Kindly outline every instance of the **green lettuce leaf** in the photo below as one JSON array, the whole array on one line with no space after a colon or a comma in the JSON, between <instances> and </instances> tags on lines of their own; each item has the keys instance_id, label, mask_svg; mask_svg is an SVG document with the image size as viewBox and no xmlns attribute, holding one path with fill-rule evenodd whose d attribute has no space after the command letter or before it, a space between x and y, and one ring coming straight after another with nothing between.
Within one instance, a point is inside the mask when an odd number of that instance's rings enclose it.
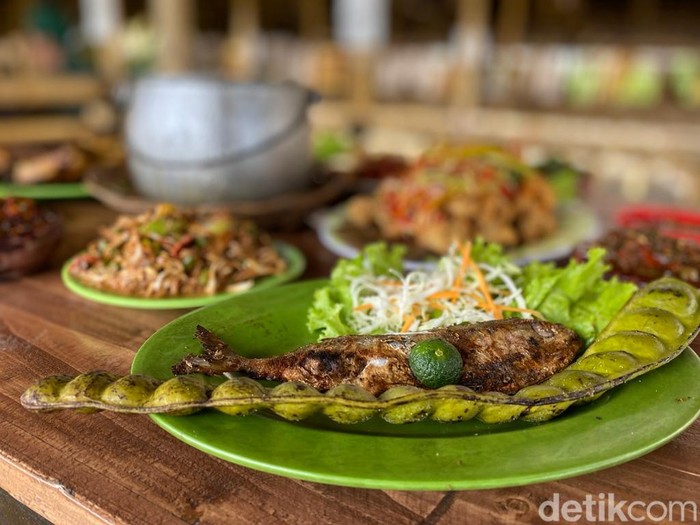
<instances>
[{"instance_id":1,"label":"green lettuce leaf","mask_svg":"<svg viewBox=\"0 0 700 525\"><path fill-rule=\"evenodd\" d=\"M605 250L601 248L591 248L587 254L587 261L583 262L572 261L565 267L556 267L551 263L534 262L524 267L521 277L525 300L528 307L539 311L547 320L565 325L575 331L589 344L636 291L637 287L631 283L621 282L615 278L606 280L605 275L610 267L604 263Z\"/></svg>"},{"instance_id":2,"label":"green lettuce leaf","mask_svg":"<svg viewBox=\"0 0 700 525\"><path fill-rule=\"evenodd\" d=\"M477 262L487 264L494 267L501 266L510 266L515 267L510 258L504 253L503 246L499 244L486 242L482 238L478 238L472 243L471 254L472 259Z\"/></svg>"},{"instance_id":3,"label":"green lettuce leaf","mask_svg":"<svg viewBox=\"0 0 700 525\"><path fill-rule=\"evenodd\" d=\"M352 259L340 259L331 273L329 284L315 292L312 304L307 315L307 327L311 333L317 335L319 339L345 335L355 332L348 323L348 316L352 311L353 306L350 290L350 284L353 279L361 275L390 275L394 272L401 272L403 268L403 259L405 252L405 247L401 245L388 246L385 242L371 244L365 247L362 252Z\"/></svg>"}]
</instances>

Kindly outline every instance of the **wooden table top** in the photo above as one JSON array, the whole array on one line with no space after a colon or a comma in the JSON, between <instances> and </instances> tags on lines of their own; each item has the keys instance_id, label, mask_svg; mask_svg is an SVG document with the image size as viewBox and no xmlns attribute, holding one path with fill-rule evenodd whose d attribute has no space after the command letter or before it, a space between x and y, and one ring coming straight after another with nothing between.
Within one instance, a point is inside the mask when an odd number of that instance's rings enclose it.
<instances>
[{"instance_id":1,"label":"wooden table top","mask_svg":"<svg viewBox=\"0 0 700 525\"><path fill-rule=\"evenodd\" d=\"M615 501L695 501L700 490L700 420L663 447L630 462L595 473L554 482L493 490L442 492L411 492L347 488L294 480L260 472L217 459L180 442L145 417L103 413L88 416L66 412L37 415L20 407L19 395L37 378L58 373L74 374L99 368L127 374L135 353L148 336L185 311L134 310L91 303L71 293L61 283L58 271L60 263L95 237L97 226L110 224L116 214L93 201L69 201L52 204L66 219L66 235L50 270L21 280L0 283L0 468L0 488L55 524L144 524L312 523L316 524L385 523L520 523L538 522L538 506L558 493L561 500L585 501L587 495L615 494ZM302 248L310 260L305 277L324 276L336 258L319 246L312 231L282 235Z\"/></svg>"}]
</instances>

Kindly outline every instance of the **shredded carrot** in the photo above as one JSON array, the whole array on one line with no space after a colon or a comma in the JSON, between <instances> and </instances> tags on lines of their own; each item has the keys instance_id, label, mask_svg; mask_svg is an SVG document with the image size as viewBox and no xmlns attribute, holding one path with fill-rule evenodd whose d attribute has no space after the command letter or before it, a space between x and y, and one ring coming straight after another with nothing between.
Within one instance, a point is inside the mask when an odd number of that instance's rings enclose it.
<instances>
[{"instance_id":1,"label":"shredded carrot","mask_svg":"<svg viewBox=\"0 0 700 525\"><path fill-rule=\"evenodd\" d=\"M494 303L493 299L491 295L485 278L481 270L476 263L472 261L471 265L476 275L479 285L479 286L484 298L486 307L485 309L489 311L493 314L495 319L502 319L503 316Z\"/></svg>"},{"instance_id":2,"label":"shredded carrot","mask_svg":"<svg viewBox=\"0 0 700 525\"><path fill-rule=\"evenodd\" d=\"M472 246L471 242L466 242L460 246L460 252L462 256L460 271L460 274L463 275L465 274L469 264L471 260L471 250Z\"/></svg>"},{"instance_id":3,"label":"shredded carrot","mask_svg":"<svg viewBox=\"0 0 700 525\"><path fill-rule=\"evenodd\" d=\"M510 311L530 314L543 320L542 314L536 310L525 308L521 308L509 306L501 305L497 305L498 308L503 311Z\"/></svg>"},{"instance_id":4,"label":"shredded carrot","mask_svg":"<svg viewBox=\"0 0 700 525\"><path fill-rule=\"evenodd\" d=\"M368 310L373 308L373 305L370 303L364 303L354 307L353 310L357 311L361 311Z\"/></svg>"},{"instance_id":5,"label":"shredded carrot","mask_svg":"<svg viewBox=\"0 0 700 525\"><path fill-rule=\"evenodd\" d=\"M430 300L435 299L448 299L459 298L461 294L456 290L445 290L438 292L436 292L426 297Z\"/></svg>"},{"instance_id":6,"label":"shredded carrot","mask_svg":"<svg viewBox=\"0 0 700 525\"><path fill-rule=\"evenodd\" d=\"M401 332L408 332L411 326L415 320L415 315L411 314L407 314L409 315L404 316L404 322L401 329Z\"/></svg>"},{"instance_id":7,"label":"shredded carrot","mask_svg":"<svg viewBox=\"0 0 700 525\"><path fill-rule=\"evenodd\" d=\"M459 246L459 248L461 255L461 262L458 276L455 280L454 285L455 288L459 288L462 284L467 271L471 261L471 242L467 242Z\"/></svg>"},{"instance_id":8,"label":"shredded carrot","mask_svg":"<svg viewBox=\"0 0 700 525\"><path fill-rule=\"evenodd\" d=\"M532 314L530 315L541 317L540 313L532 309L504 306L500 305L495 302L482 271L478 266L476 262L471 259L471 243L467 242L460 245L459 249L461 256L460 266L458 274L454 281L452 288L433 293L427 297L431 308L438 310L445 310L437 301L441 299L449 299L453 301L457 300L461 295L467 295L477 300L476 306L491 313L497 319L503 319L503 311L511 311ZM460 290L468 271L472 267L478 281L480 294L471 293ZM405 317L402 331L406 331L415 319L415 310L413 315Z\"/></svg>"}]
</instances>

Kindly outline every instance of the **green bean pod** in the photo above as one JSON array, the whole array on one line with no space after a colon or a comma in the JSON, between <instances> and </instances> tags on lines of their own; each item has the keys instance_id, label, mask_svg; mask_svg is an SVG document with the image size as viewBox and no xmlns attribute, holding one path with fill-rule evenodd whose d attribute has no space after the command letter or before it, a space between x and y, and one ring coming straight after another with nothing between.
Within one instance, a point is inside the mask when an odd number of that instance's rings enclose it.
<instances>
[{"instance_id":1,"label":"green bean pod","mask_svg":"<svg viewBox=\"0 0 700 525\"><path fill-rule=\"evenodd\" d=\"M243 415L266 409L287 420L301 420L319 411L338 423L351 424L367 420L377 414L386 421L394 424L415 422L427 418L443 422L464 421L475 417L486 423L502 423L518 419L538 423L552 419L574 405L590 402L614 387L661 366L679 355L697 334L700 323L700 292L688 284L673 278L664 278L653 282L638 291L578 359L568 367L539 384L526 387L513 395L491 392L478 393L465 387L453 385L434 390L405 386L394 386L377 397L355 385L340 385L323 394L301 383L285 383L269 388L247 377L233 377L214 387L192 377L176 377L163 381L137 375L118 377L103 371L90 372L76 377L54 376L42 379L24 392L20 400L25 408L38 411L69 409L84 411L107 410L126 413L186 415L205 409L214 409L230 415Z\"/></svg>"}]
</instances>

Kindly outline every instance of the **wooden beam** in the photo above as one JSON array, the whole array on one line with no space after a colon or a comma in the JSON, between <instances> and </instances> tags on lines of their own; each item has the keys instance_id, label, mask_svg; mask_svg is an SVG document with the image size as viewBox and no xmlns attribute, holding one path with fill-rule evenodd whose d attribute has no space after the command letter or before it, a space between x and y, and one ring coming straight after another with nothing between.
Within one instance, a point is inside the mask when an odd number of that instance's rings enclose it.
<instances>
[{"instance_id":1,"label":"wooden beam","mask_svg":"<svg viewBox=\"0 0 700 525\"><path fill-rule=\"evenodd\" d=\"M700 124L694 121L682 122L660 122L653 120L614 116L606 117L496 109L462 108L416 104L374 103L367 108L364 123L371 126L394 128L461 140L466 137L487 140L521 141L525 138L534 143L627 150L661 154L676 153L700 155L700 146L696 138L700 135ZM318 129L347 127L355 122L355 112L352 104L345 102L323 101L313 107L310 114L312 125Z\"/></svg>"},{"instance_id":2,"label":"wooden beam","mask_svg":"<svg viewBox=\"0 0 700 525\"><path fill-rule=\"evenodd\" d=\"M3 117L0 129L0 144L16 144L60 142L88 138L91 134L87 127L78 117L68 116L30 116L28 117Z\"/></svg>"},{"instance_id":3,"label":"wooden beam","mask_svg":"<svg viewBox=\"0 0 700 525\"><path fill-rule=\"evenodd\" d=\"M36 109L70 107L80 106L89 101L105 94L104 87L96 77L88 75L27 75L18 76L0 79L0 109Z\"/></svg>"}]
</instances>

